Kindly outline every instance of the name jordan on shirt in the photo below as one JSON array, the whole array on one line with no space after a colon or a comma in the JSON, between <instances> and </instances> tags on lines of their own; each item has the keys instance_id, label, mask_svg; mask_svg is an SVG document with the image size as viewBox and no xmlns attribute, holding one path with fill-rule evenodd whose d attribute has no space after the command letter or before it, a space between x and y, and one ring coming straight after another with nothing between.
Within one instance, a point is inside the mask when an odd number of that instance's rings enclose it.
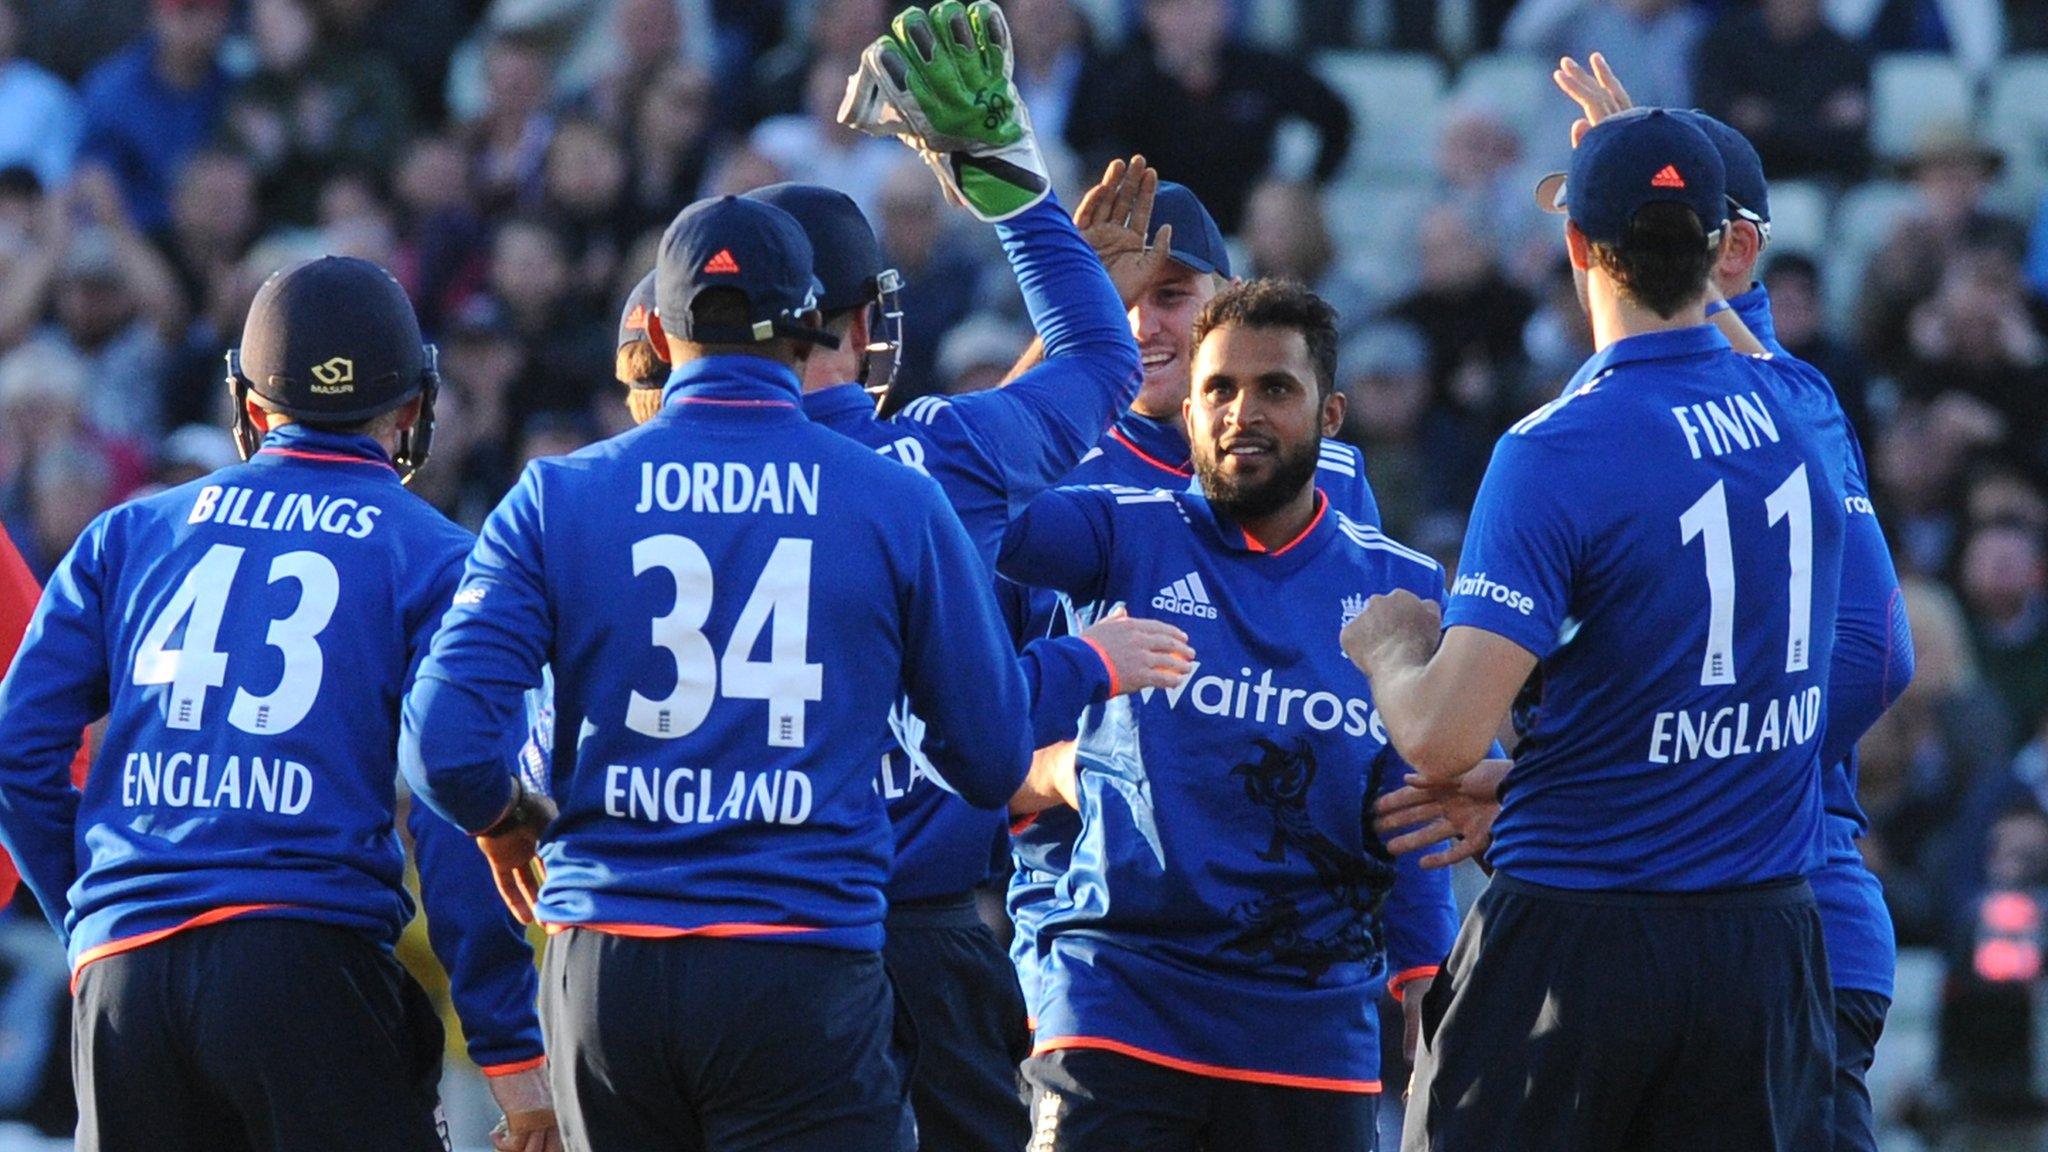
<instances>
[{"instance_id":1,"label":"name jordan on shirt","mask_svg":"<svg viewBox=\"0 0 2048 1152\"><path fill-rule=\"evenodd\" d=\"M816 516L821 473L818 464L723 462L695 462L642 463L640 493L635 513L646 513L654 510L738 514L764 513Z\"/></svg>"}]
</instances>

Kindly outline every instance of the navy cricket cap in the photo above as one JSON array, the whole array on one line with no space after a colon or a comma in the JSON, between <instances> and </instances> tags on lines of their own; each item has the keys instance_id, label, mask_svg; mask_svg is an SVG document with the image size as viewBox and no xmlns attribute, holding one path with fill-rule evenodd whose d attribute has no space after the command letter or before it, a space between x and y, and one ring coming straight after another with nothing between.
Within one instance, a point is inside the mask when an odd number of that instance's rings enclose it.
<instances>
[{"instance_id":1,"label":"navy cricket cap","mask_svg":"<svg viewBox=\"0 0 2048 1152\"><path fill-rule=\"evenodd\" d=\"M1768 190L1760 157L1753 146L1740 131L1703 111L1672 109L1671 114L1699 128L1715 146L1723 161L1726 195L1736 214L1756 225L1769 224Z\"/></svg>"},{"instance_id":2,"label":"navy cricket cap","mask_svg":"<svg viewBox=\"0 0 2048 1152\"><path fill-rule=\"evenodd\" d=\"M427 370L426 353L415 312L403 288L384 268L360 258L328 256L290 265L271 275L260 287L248 311L240 345L231 358L234 370L266 406L303 421L336 424L356 423L387 412L421 391Z\"/></svg>"},{"instance_id":3,"label":"navy cricket cap","mask_svg":"<svg viewBox=\"0 0 2048 1152\"><path fill-rule=\"evenodd\" d=\"M621 315L617 334L616 347L623 348L631 344L648 338L648 320L656 311L655 289L656 273L650 270L635 286L629 295Z\"/></svg>"},{"instance_id":4,"label":"navy cricket cap","mask_svg":"<svg viewBox=\"0 0 2048 1152\"><path fill-rule=\"evenodd\" d=\"M887 266L873 227L851 197L838 190L814 184L784 182L746 192L744 198L772 205L795 219L811 243L815 275L822 286L818 307L829 314L867 305L880 297L878 282Z\"/></svg>"},{"instance_id":5,"label":"navy cricket cap","mask_svg":"<svg viewBox=\"0 0 2048 1152\"><path fill-rule=\"evenodd\" d=\"M1609 245L1623 240L1638 210L1651 203L1679 203L1693 210L1711 244L1727 218L1725 169L1715 144L1697 127L1662 108L1634 108L1608 118L1586 132L1574 150L1568 172L1548 175L1537 186L1537 203L1548 212L1564 211L1589 240Z\"/></svg>"},{"instance_id":6,"label":"navy cricket cap","mask_svg":"<svg viewBox=\"0 0 2048 1152\"><path fill-rule=\"evenodd\" d=\"M800 322L804 313L816 310L821 287L813 273L813 250L800 225L784 211L762 202L728 196L691 203L673 220L662 237L655 270L657 310L665 332L671 337L703 343L746 344L784 336L836 348L837 340ZM733 289L746 300L746 325L697 325L690 309L699 294L708 289Z\"/></svg>"},{"instance_id":7,"label":"navy cricket cap","mask_svg":"<svg viewBox=\"0 0 2048 1152\"><path fill-rule=\"evenodd\" d=\"M1212 273L1228 279L1231 275L1228 251L1221 233L1212 216L1191 190L1176 182L1161 180L1157 187L1150 223L1154 237L1161 225L1172 225L1170 257L1175 261L1199 273Z\"/></svg>"}]
</instances>

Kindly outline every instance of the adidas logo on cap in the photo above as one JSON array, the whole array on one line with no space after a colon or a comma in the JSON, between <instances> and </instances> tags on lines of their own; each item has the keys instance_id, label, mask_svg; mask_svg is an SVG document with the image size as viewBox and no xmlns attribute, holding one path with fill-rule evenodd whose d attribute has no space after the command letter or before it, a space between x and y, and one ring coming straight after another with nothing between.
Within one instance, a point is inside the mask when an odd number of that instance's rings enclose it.
<instances>
[{"instance_id":1,"label":"adidas logo on cap","mask_svg":"<svg viewBox=\"0 0 2048 1152\"><path fill-rule=\"evenodd\" d=\"M741 270L739 265L729 249L721 249L707 261L702 270L704 274L738 274Z\"/></svg>"},{"instance_id":2,"label":"adidas logo on cap","mask_svg":"<svg viewBox=\"0 0 2048 1152\"><path fill-rule=\"evenodd\" d=\"M1151 606L1160 611L1212 620L1217 618L1218 614L1198 573L1191 571L1188 575L1161 589L1151 602Z\"/></svg>"},{"instance_id":3,"label":"adidas logo on cap","mask_svg":"<svg viewBox=\"0 0 2048 1152\"><path fill-rule=\"evenodd\" d=\"M1686 185L1683 178L1674 165L1667 164L1649 181L1654 188L1684 189Z\"/></svg>"}]
</instances>

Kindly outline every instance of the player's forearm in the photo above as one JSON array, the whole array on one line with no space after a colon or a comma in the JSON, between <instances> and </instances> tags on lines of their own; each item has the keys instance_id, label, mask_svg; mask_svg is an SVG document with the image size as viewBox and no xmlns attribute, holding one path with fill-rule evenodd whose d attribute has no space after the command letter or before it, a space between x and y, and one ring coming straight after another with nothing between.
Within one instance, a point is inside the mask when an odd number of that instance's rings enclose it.
<instances>
[{"instance_id":1,"label":"player's forearm","mask_svg":"<svg viewBox=\"0 0 2048 1152\"><path fill-rule=\"evenodd\" d=\"M1010 801L1009 812L1014 817L1028 816L1058 806L1078 807L1078 799L1073 792L1076 772L1076 745L1070 741L1041 747L1034 753L1031 768L1023 784Z\"/></svg>"},{"instance_id":2,"label":"player's forearm","mask_svg":"<svg viewBox=\"0 0 2048 1152\"><path fill-rule=\"evenodd\" d=\"M505 814L517 794L506 748L507 734L517 730L513 707L495 706L470 684L425 675L416 681L404 702L399 750L400 767L416 797L441 817L472 835L492 826Z\"/></svg>"},{"instance_id":3,"label":"player's forearm","mask_svg":"<svg viewBox=\"0 0 2048 1152\"><path fill-rule=\"evenodd\" d=\"M1032 744L1036 750L1075 738L1081 714L1089 707L1106 701L1117 688L1107 663L1096 648L1080 637L1069 636L1032 641L1018 658L1032 699Z\"/></svg>"},{"instance_id":4,"label":"player's forearm","mask_svg":"<svg viewBox=\"0 0 2048 1152\"><path fill-rule=\"evenodd\" d=\"M416 808L410 820L430 942L449 977L451 998L460 1019L470 1059L486 1070L516 1067L539 1059L544 1051L534 1006L538 991L531 950L521 928L497 897L487 860L462 832L432 813Z\"/></svg>"},{"instance_id":5,"label":"player's forearm","mask_svg":"<svg viewBox=\"0 0 2048 1152\"><path fill-rule=\"evenodd\" d=\"M1475 709L1467 707L1442 660L1430 658L1414 650L1392 650L1381 653L1369 669L1374 703L1396 752L1421 775L1433 781L1453 781L1483 760L1493 741L1498 717L1480 717Z\"/></svg>"},{"instance_id":6,"label":"player's forearm","mask_svg":"<svg viewBox=\"0 0 2048 1152\"><path fill-rule=\"evenodd\" d=\"M1138 367L1138 352L1131 338L1122 302L1101 261L1056 199L1050 196L1043 202L996 227L1035 330L1042 340L1047 361L1080 355L1107 356L1130 373Z\"/></svg>"}]
</instances>

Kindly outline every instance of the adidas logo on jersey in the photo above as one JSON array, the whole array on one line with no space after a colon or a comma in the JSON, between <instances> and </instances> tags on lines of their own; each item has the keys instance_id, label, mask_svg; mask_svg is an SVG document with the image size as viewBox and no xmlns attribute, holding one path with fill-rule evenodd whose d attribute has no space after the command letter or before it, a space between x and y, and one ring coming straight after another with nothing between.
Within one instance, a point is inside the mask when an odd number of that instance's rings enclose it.
<instances>
[{"instance_id":1,"label":"adidas logo on jersey","mask_svg":"<svg viewBox=\"0 0 2048 1152\"><path fill-rule=\"evenodd\" d=\"M1153 608L1166 612L1212 620L1217 618L1218 614L1198 573L1192 572L1156 593L1151 603Z\"/></svg>"}]
</instances>

